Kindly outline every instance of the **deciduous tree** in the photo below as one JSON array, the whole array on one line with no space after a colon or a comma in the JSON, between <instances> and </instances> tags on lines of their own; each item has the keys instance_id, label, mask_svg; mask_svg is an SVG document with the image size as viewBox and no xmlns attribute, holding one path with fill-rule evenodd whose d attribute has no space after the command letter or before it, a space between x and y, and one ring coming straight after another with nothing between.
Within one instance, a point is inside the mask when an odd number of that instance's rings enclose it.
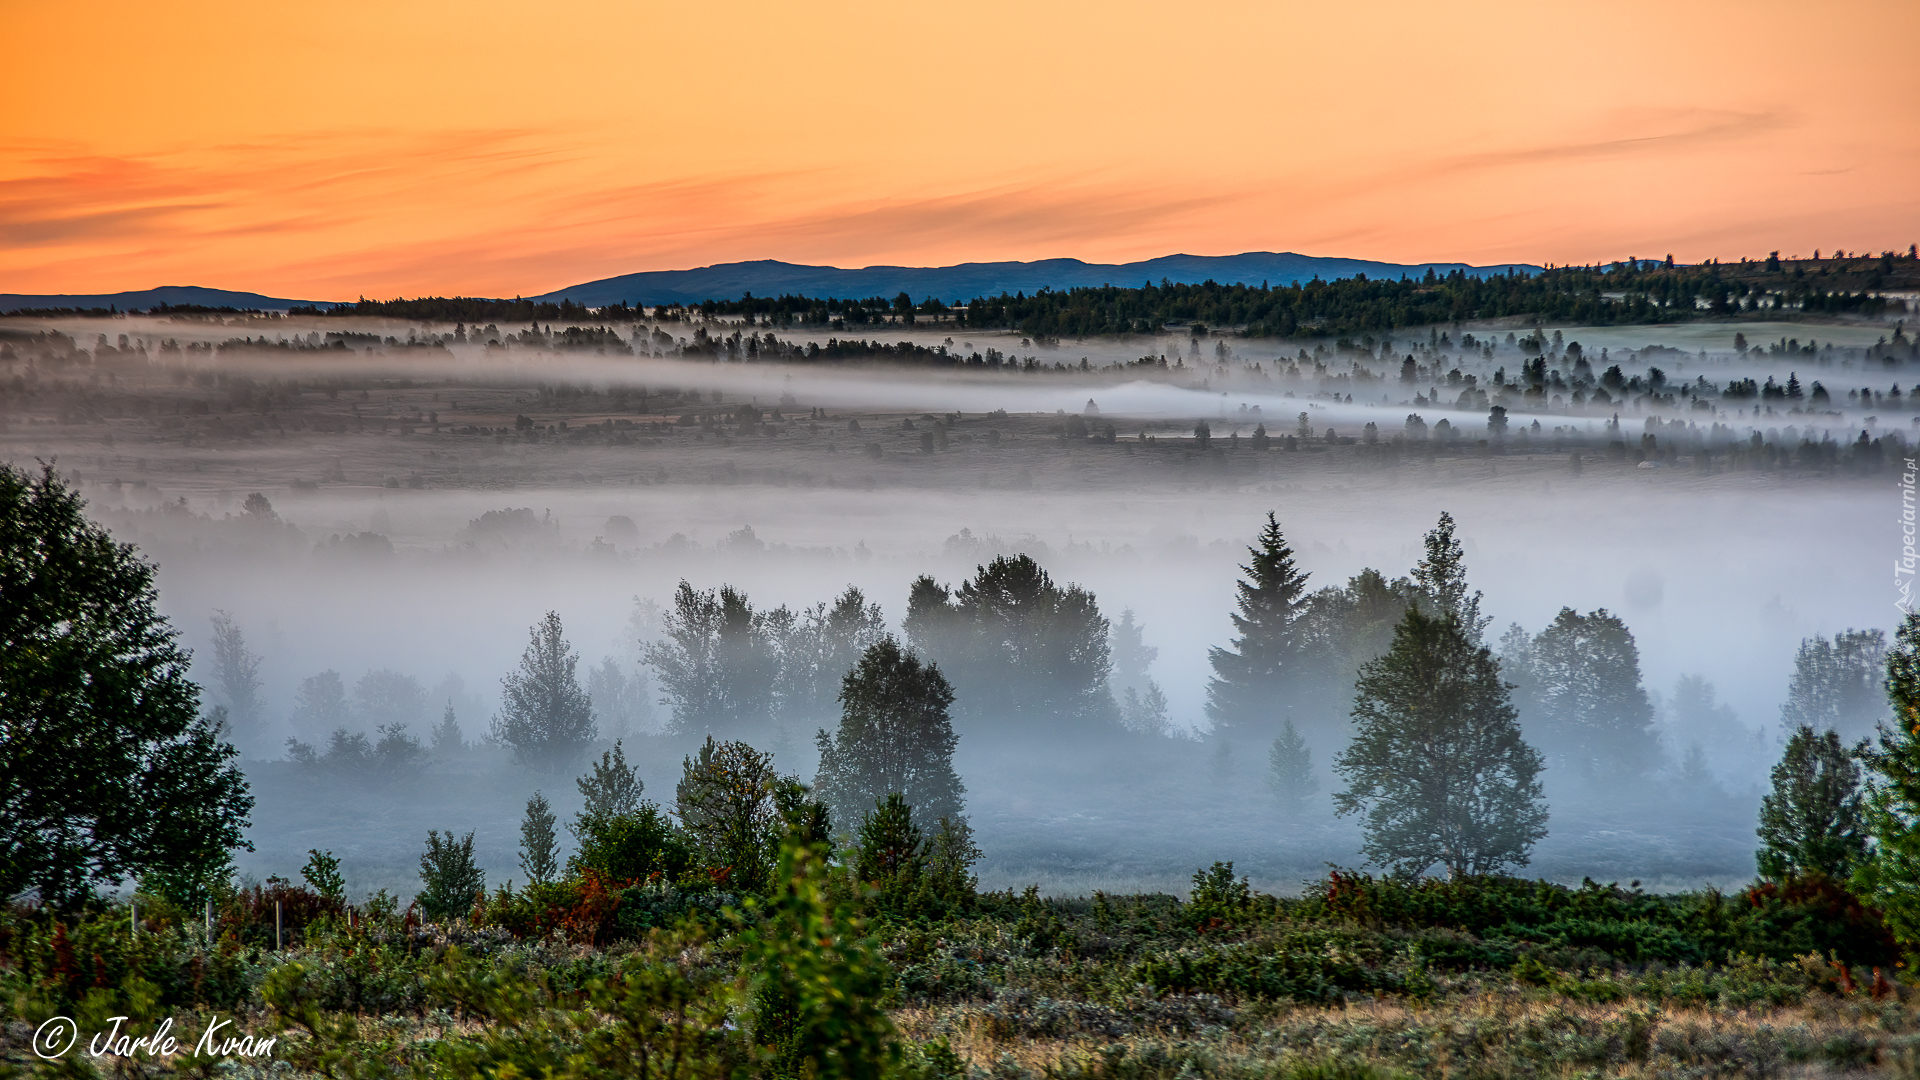
<instances>
[{"instance_id":1,"label":"deciduous tree","mask_svg":"<svg viewBox=\"0 0 1920 1080\"><path fill-rule=\"evenodd\" d=\"M1350 786L1333 797L1339 814L1363 813L1366 857L1401 874L1419 875L1437 863L1454 875L1491 873L1528 863L1531 846L1546 834L1547 812L1537 777L1543 766L1540 754L1525 742L1491 651L1477 644L1451 613L1428 614L1414 607L1402 618L1388 653L1362 667L1352 714L1358 729L1350 747L1336 758L1335 769Z\"/></svg>"},{"instance_id":2,"label":"deciduous tree","mask_svg":"<svg viewBox=\"0 0 1920 1080\"><path fill-rule=\"evenodd\" d=\"M558 614L551 612L530 630L530 641L517 671L502 679L502 708L493 721L493 737L512 749L517 760L528 766L551 774L574 763L598 733L590 700L575 678L578 655L570 651Z\"/></svg>"},{"instance_id":3,"label":"deciduous tree","mask_svg":"<svg viewBox=\"0 0 1920 1080\"><path fill-rule=\"evenodd\" d=\"M80 902L97 886L148 873L165 875L186 890L200 889L230 865L229 851L247 845L242 836L253 803L232 746L219 736L220 718L199 715L199 690L189 676L190 657L157 609L153 567L84 516L82 501L46 465L37 476L0 465L0 711L0 895L13 896L32 888L46 902L60 907Z\"/></svg>"},{"instance_id":4,"label":"deciduous tree","mask_svg":"<svg viewBox=\"0 0 1920 1080\"><path fill-rule=\"evenodd\" d=\"M822 728L816 737L821 759L814 789L840 822L853 822L878 799L898 793L912 806L920 827L929 829L941 817L957 817L962 812L964 787L951 766L957 741L948 712L955 694L937 666L921 661L889 636L872 645L844 677L839 698L843 709L839 726L832 735Z\"/></svg>"}]
</instances>

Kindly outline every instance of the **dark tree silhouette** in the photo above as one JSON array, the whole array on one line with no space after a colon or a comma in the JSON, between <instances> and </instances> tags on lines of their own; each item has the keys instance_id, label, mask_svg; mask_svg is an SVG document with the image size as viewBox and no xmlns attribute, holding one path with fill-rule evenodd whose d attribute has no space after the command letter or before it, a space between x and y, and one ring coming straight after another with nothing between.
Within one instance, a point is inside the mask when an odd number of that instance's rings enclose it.
<instances>
[{"instance_id":1,"label":"dark tree silhouette","mask_svg":"<svg viewBox=\"0 0 1920 1080\"><path fill-rule=\"evenodd\" d=\"M215 689L227 709L233 737L244 742L257 737L262 719L263 703L260 699L262 684L257 674L263 658L247 648L243 633L228 611L216 610L211 620L213 626L212 655Z\"/></svg>"},{"instance_id":2,"label":"dark tree silhouette","mask_svg":"<svg viewBox=\"0 0 1920 1080\"><path fill-rule=\"evenodd\" d=\"M1291 693L1297 692L1302 681L1305 649L1299 625L1305 606L1303 602L1307 575L1299 571L1272 512L1254 545L1248 548L1250 563L1241 567L1244 576L1236 585L1238 611L1230 616L1237 635L1229 648L1209 648L1209 661L1214 673L1208 685L1206 711L1217 733L1226 738L1244 734L1262 737L1277 729Z\"/></svg>"},{"instance_id":3,"label":"dark tree silhouette","mask_svg":"<svg viewBox=\"0 0 1920 1080\"><path fill-rule=\"evenodd\" d=\"M240 846L253 802L231 745L218 737L222 718L199 716L199 690L189 676L190 658L156 608L153 567L84 516L80 499L45 465L37 477L0 464L0 707L0 895L11 897L31 888L56 908L78 904L97 886L149 874L179 898L200 895L231 867L229 851Z\"/></svg>"},{"instance_id":4,"label":"dark tree silhouette","mask_svg":"<svg viewBox=\"0 0 1920 1080\"><path fill-rule=\"evenodd\" d=\"M1092 594L1073 584L1061 589L1030 556L1000 556L977 570L975 577L951 591L924 576L916 581L910 593L906 632L916 651L938 662L953 684L963 725L1006 732L1079 733L1118 727L1118 710L1108 685L1111 668L1108 640L1109 627Z\"/></svg>"},{"instance_id":5,"label":"dark tree silhouette","mask_svg":"<svg viewBox=\"0 0 1920 1080\"><path fill-rule=\"evenodd\" d=\"M957 741L947 712L955 694L937 667L903 651L893 638L887 637L870 647L844 679L840 696L843 713L837 732L818 731L820 765L814 788L839 822L854 822L879 799L898 793L912 807L916 822L930 832L939 819L961 815L964 789L951 764Z\"/></svg>"},{"instance_id":6,"label":"dark tree silhouette","mask_svg":"<svg viewBox=\"0 0 1920 1080\"><path fill-rule=\"evenodd\" d=\"M1532 643L1531 685L1539 717L1540 743L1551 753L1584 776L1616 777L1642 775L1655 764L1659 752L1653 728L1653 708L1641 680L1637 647L1631 633L1618 617L1601 608L1583 616L1566 607Z\"/></svg>"},{"instance_id":7,"label":"dark tree silhouette","mask_svg":"<svg viewBox=\"0 0 1920 1080\"><path fill-rule=\"evenodd\" d=\"M1818 635L1801 643L1781 716L1783 728L1790 734L1802 726L1837 730L1845 740L1868 736L1888 714L1886 697L1881 686L1887 649L1884 632L1848 630L1829 639Z\"/></svg>"},{"instance_id":8,"label":"dark tree silhouette","mask_svg":"<svg viewBox=\"0 0 1920 1080\"><path fill-rule=\"evenodd\" d=\"M1463 549L1455 537L1455 524L1449 513L1443 511L1435 527L1424 536L1424 556L1412 571L1411 578L1420 598L1437 610L1453 615L1472 640L1479 641L1491 619L1480 614L1481 592L1468 592Z\"/></svg>"},{"instance_id":9,"label":"dark tree silhouette","mask_svg":"<svg viewBox=\"0 0 1920 1080\"><path fill-rule=\"evenodd\" d=\"M663 639L646 646L644 659L658 673L663 691L672 708L671 729L678 734L754 734L764 730L772 716L781 667L777 641L770 632L767 613L755 613L746 595L725 585L720 590L697 591L685 580L679 583L672 607L662 620Z\"/></svg>"}]
</instances>

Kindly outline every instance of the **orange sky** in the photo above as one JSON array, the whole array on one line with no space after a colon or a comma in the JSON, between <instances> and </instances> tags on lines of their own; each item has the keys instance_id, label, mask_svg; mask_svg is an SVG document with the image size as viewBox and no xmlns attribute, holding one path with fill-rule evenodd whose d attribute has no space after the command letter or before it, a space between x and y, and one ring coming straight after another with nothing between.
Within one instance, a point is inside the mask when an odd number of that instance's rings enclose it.
<instances>
[{"instance_id":1,"label":"orange sky","mask_svg":"<svg viewBox=\"0 0 1920 1080\"><path fill-rule=\"evenodd\" d=\"M1914 0L1554 3L984 2L938 8L892 2L516 3L337 0L329 5L181 0L174 4L0 0L0 27L15 44L0 72L0 292L96 292L190 283L302 298L444 294L527 295L618 273L761 257L849 266L1072 256L1095 261L1268 249L1390 260L1581 262L1673 253L1682 260L1841 248L1876 251L1920 241L1920 11Z\"/></svg>"}]
</instances>

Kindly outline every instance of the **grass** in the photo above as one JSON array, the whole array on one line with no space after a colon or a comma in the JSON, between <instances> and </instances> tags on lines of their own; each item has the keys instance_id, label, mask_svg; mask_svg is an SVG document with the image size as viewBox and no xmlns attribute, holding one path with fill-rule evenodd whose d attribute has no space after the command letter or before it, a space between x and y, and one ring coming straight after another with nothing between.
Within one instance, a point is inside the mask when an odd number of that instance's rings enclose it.
<instances>
[{"instance_id":1,"label":"grass","mask_svg":"<svg viewBox=\"0 0 1920 1080\"><path fill-rule=\"evenodd\" d=\"M1872 912L1853 912L1850 932L1833 916L1834 888L1818 882L1720 897L1712 893L1655 896L1593 884L1576 890L1504 878L1416 884L1331 876L1294 901L1249 892L1219 867L1195 880L1192 900L1163 895L1045 899L1032 889L893 911L836 871L820 878L840 906L830 932L869 943L840 953L846 965L878 967L884 1003L905 1055L883 1072L918 1078L1105 1078L1620 1077L1913 1075L1920 1058L1920 1000L1896 979L1900 962ZM225 935L211 943L152 899L144 933L130 938L124 907L65 917L15 908L3 923L0 998L7 1063L38 1067L24 1041L47 1015L72 1015L87 1032L123 1014L136 1034L173 1015L178 1030L198 1034L213 1017L235 1017L234 1031L275 1039L273 1076L339 1074L347 1060L425 1077L503 1075L502 1066L561 1049L615 1065L568 1075L621 1075L622 1048L594 1050L591 1039L665 1017L674 1007L726 1022L660 1029L709 1040L711 1074L782 1076L774 1057L756 1054L760 973L745 922L711 914L694 890L673 893L699 925L591 946L558 934L519 940L498 925L420 926L404 915L347 925L329 914L294 930L296 944L280 952L261 944L244 906L233 906ZM135 1058L76 1066L122 1076L207 1073L206 1060ZM264 1064L227 1059L222 1074L247 1075Z\"/></svg>"}]
</instances>

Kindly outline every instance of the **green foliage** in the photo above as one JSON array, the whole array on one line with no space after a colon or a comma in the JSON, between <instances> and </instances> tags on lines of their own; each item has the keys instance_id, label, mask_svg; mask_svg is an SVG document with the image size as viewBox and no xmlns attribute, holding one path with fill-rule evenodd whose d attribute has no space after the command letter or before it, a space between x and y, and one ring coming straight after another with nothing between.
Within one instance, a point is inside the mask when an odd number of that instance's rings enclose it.
<instances>
[{"instance_id":1,"label":"green foliage","mask_svg":"<svg viewBox=\"0 0 1920 1080\"><path fill-rule=\"evenodd\" d=\"M976 896L977 883L971 869L983 855L974 842L970 826L964 817L941 818L927 845L927 857L923 880L925 896L945 914L960 914L971 910Z\"/></svg>"},{"instance_id":2,"label":"green foliage","mask_svg":"<svg viewBox=\"0 0 1920 1080\"><path fill-rule=\"evenodd\" d=\"M597 733L590 700L575 676L578 655L570 651L557 613L550 612L530 630L530 641L517 670L502 680L502 709L493 720L492 736L513 750L516 761L549 774L572 765Z\"/></svg>"},{"instance_id":3,"label":"green foliage","mask_svg":"<svg viewBox=\"0 0 1920 1080\"><path fill-rule=\"evenodd\" d=\"M1290 693L1298 693L1308 645L1301 624L1306 607L1304 593L1308 575L1295 567L1291 548L1286 543L1272 512L1254 545L1248 548L1250 563L1240 567L1245 577L1236 583L1238 611L1230 615L1236 634L1229 648L1209 648L1209 662L1214 672L1208 684L1206 712L1216 731L1224 735L1273 730L1273 714Z\"/></svg>"},{"instance_id":4,"label":"green foliage","mask_svg":"<svg viewBox=\"0 0 1920 1080\"><path fill-rule=\"evenodd\" d=\"M417 899L422 910L429 920L442 921L466 914L485 892L485 873L473 860L474 831L470 831L464 838L457 838L450 830L444 837L436 830L430 830L426 847L420 859L420 877L424 886Z\"/></svg>"},{"instance_id":5,"label":"green foliage","mask_svg":"<svg viewBox=\"0 0 1920 1080\"><path fill-rule=\"evenodd\" d=\"M853 872L861 881L881 887L883 891L891 887L911 887L925 867L926 852L920 829L914 822L913 808L896 792L875 800L874 807L862 817L852 857Z\"/></svg>"},{"instance_id":6,"label":"green foliage","mask_svg":"<svg viewBox=\"0 0 1920 1080\"><path fill-rule=\"evenodd\" d=\"M345 879L341 873L339 860L330 850L324 853L316 849L309 849L309 859L301 871L302 877L313 890L323 898L337 903L345 898Z\"/></svg>"},{"instance_id":7,"label":"green foliage","mask_svg":"<svg viewBox=\"0 0 1920 1080\"><path fill-rule=\"evenodd\" d=\"M1793 734L1772 774L1772 791L1762 799L1757 832L1763 844L1756 858L1761 875L1776 880L1813 873L1844 881L1867 855L1868 839L1862 801L1860 769L1833 729L1820 732L1802 725Z\"/></svg>"},{"instance_id":8,"label":"green foliage","mask_svg":"<svg viewBox=\"0 0 1920 1080\"><path fill-rule=\"evenodd\" d=\"M1862 755L1867 768L1866 821L1875 842L1871 857L1855 872L1854 885L1862 896L1885 912L1886 922L1903 946L1911 952L1920 952L1920 615L1909 614L1898 631L1896 645L1887 658L1887 687L1894 718L1880 729L1877 743Z\"/></svg>"},{"instance_id":9,"label":"green foliage","mask_svg":"<svg viewBox=\"0 0 1920 1080\"><path fill-rule=\"evenodd\" d=\"M1464 551L1454 535L1454 522L1449 513L1443 511L1435 528L1423 536L1424 556L1412 571L1411 579L1420 597L1433 612L1451 615L1471 640L1479 642L1490 619L1480 614L1481 593L1477 590L1469 594L1464 561Z\"/></svg>"},{"instance_id":10,"label":"green foliage","mask_svg":"<svg viewBox=\"0 0 1920 1080\"><path fill-rule=\"evenodd\" d=\"M1215 862L1210 869L1195 871L1186 910L1190 920L1202 925L1215 921L1230 923L1246 915L1253 908L1253 894L1247 878L1234 878L1232 862Z\"/></svg>"},{"instance_id":11,"label":"green foliage","mask_svg":"<svg viewBox=\"0 0 1920 1080\"><path fill-rule=\"evenodd\" d=\"M144 893L165 898L168 902L183 910L201 910L206 902L217 898L231 890L235 869L231 852L216 854L192 866L152 870L141 876L139 890Z\"/></svg>"},{"instance_id":12,"label":"green foliage","mask_svg":"<svg viewBox=\"0 0 1920 1080\"><path fill-rule=\"evenodd\" d=\"M550 881L558 868L556 822L556 816L542 793L537 790L528 800L522 822L519 863L529 882L537 884Z\"/></svg>"},{"instance_id":13,"label":"green foliage","mask_svg":"<svg viewBox=\"0 0 1920 1080\"><path fill-rule=\"evenodd\" d=\"M641 801L631 812L610 816L598 815L585 820L576 835L579 849L568 861L568 871L576 875L592 871L613 882L679 881L695 864L695 855L685 837L655 803Z\"/></svg>"},{"instance_id":14,"label":"green foliage","mask_svg":"<svg viewBox=\"0 0 1920 1080\"><path fill-rule=\"evenodd\" d=\"M962 812L964 787L951 766L957 742L948 713L955 694L938 668L903 650L890 635L870 647L844 678L839 698L844 711L837 731L831 736L823 729L817 737L821 760L814 788L836 817L849 821L875 801L890 795L901 795L923 825Z\"/></svg>"},{"instance_id":15,"label":"green foliage","mask_svg":"<svg viewBox=\"0 0 1920 1080\"><path fill-rule=\"evenodd\" d=\"M764 901L749 901L748 914L759 920L738 934L744 972L751 972L752 1034L768 1077L816 1080L879 1080L903 1058L894 1027L882 1005L889 979L888 967L862 921L850 910L834 908L828 901L828 871L817 849L788 842L781 846L773 894Z\"/></svg>"},{"instance_id":16,"label":"green foliage","mask_svg":"<svg viewBox=\"0 0 1920 1080\"><path fill-rule=\"evenodd\" d=\"M1438 862L1454 875L1488 873L1508 865L1526 865L1530 846L1546 834L1547 811L1540 797L1541 755L1523 741L1497 665L1487 647L1476 645L1452 614L1431 616L1411 607L1397 628L1391 650L1362 668L1352 712L1358 729L1349 748L1336 759L1336 768L1350 787L1334 796L1340 814L1365 812L1363 848L1369 859L1407 875L1419 875Z\"/></svg>"},{"instance_id":17,"label":"green foliage","mask_svg":"<svg viewBox=\"0 0 1920 1080\"><path fill-rule=\"evenodd\" d=\"M101 884L154 872L196 890L225 872L233 848L247 847L242 834L253 802L231 746L219 735L224 715L198 716L198 689L188 675L189 658L156 608L154 568L83 516L81 500L46 465L37 477L0 464L0 663L0 814L0 896L36 889L43 901L71 909Z\"/></svg>"},{"instance_id":18,"label":"green foliage","mask_svg":"<svg viewBox=\"0 0 1920 1080\"><path fill-rule=\"evenodd\" d=\"M629 814L638 808L645 783L639 778L637 768L628 766L625 759L621 740L616 740L612 750L603 752L599 761L593 764L589 772L576 780L576 786L584 799L583 809L576 820L576 831L591 819Z\"/></svg>"},{"instance_id":19,"label":"green foliage","mask_svg":"<svg viewBox=\"0 0 1920 1080\"><path fill-rule=\"evenodd\" d=\"M741 742L718 742L709 735L696 757L686 759L676 793L676 810L683 832L699 866L709 872L715 882L744 891L757 891L769 881L774 852L784 827L774 795L780 778L772 766L771 757Z\"/></svg>"}]
</instances>

